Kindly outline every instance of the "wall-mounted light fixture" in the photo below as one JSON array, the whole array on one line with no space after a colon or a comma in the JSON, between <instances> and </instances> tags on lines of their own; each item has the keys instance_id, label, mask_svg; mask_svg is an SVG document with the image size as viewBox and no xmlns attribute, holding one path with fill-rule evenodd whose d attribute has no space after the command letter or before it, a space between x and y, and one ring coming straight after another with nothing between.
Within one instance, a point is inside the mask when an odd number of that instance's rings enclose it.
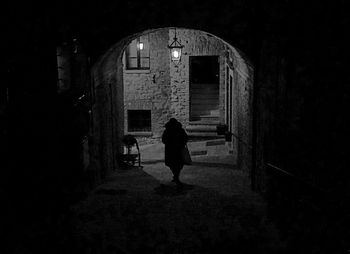
<instances>
[{"instance_id":1,"label":"wall-mounted light fixture","mask_svg":"<svg viewBox=\"0 0 350 254\"><path fill-rule=\"evenodd\" d=\"M176 27L174 32L175 32L173 41L168 47L170 50L171 56L171 60L175 63L177 64L181 59L182 49L184 46L177 40L176 33Z\"/></svg>"}]
</instances>

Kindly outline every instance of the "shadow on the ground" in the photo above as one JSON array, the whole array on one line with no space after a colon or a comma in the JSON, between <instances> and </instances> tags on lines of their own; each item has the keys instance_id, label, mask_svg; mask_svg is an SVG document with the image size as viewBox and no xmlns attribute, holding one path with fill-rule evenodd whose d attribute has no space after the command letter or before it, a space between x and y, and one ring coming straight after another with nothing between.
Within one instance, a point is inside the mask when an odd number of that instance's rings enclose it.
<instances>
[{"instance_id":1,"label":"shadow on the ground","mask_svg":"<svg viewBox=\"0 0 350 254\"><path fill-rule=\"evenodd\" d=\"M169 182L171 174L161 174L159 179L138 168L117 171L102 184L92 191L88 197L60 215L55 217L33 221L26 226L20 225L15 230L21 234L13 235L13 245L9 246L9 251L1 253L50 253L54 254L69 253L89 254L94 253L108 254L113 253L167 253L171 254L180 253L242 253L281 253L283 246L278 237L278 232L273 231L273 225L266 219L265 212L260 208L260 204L255 202L248 193L241 196L237 195L228 197L210 188L204 188L195 182L194 185L185 183L181 186L177 186L173 183ZM164 169L162 164L159 169Z\"/></svg>"},{"instance_id":2,"label":"shadow on the ground","mask_svg":"<svg viewBox=\"0 0 350 254\"><path fill-rule=\"evenodd\" d=\"M100 189L96 191L95 194L106 195L122 195L127 193L127 190L123 189Z\"/></svg>"},{"instance_id":3,"label":"shadow on the ground","mask_svg":"<svg viewBox=\"0 0 350 254\"><path fill-rule=\"evenodd\" d=\"M211 167L215 167L226 168L238 170L240 169L235 165L227 163L223 163L209 162L197 161L193 161L192 164L192 166L196 166ZM160 160L155 160L143 161L142 164L149 165L159 163L164 163L164 160L162 159Z\"/></svg>"},{"instance_id":4,"label":"shadow on the ground","mask_svg":"<svg viewBox=\"0 0 350 254\"><path fill-rule=\"evenodd\" d=\"M141 169L143 168L142 164L141 166L135 165L122 164L118 170L122 170L120 171L127 170L137 169Z\"/></svg>"},{"instance_id":5,"label":"shadow on the ground","mask_svg":"<svg viewBox=\"0 0 350 254\"><path fill-rule=\"evenodd\" d=\"M187 184L183 183L182 185L168 184L162 184L154 189L157 195L158 194L164 196L174 196L183 195L194 189L194 185Z\"/></svg>"},{"instance_id":6,"label":"shadow on the ground","mask_svg":"<svg viewBox=\"0 0 350 254\"><path fill-rule=\"evenodd\" d=\"M238 253L242 254L255 253L281 253L283 246L278 238L278 234L266 219L264 211L247 196L238 196L228 197L210 189L199 186L184 183L183 186L178 186L171 182L160 181L142 171L135 170L114 178L115 182L106 184L100 188L109 190L98 195L90 195L88 199L74 208L74 214L72 222L74 226L69 239L72 239L70 253L100 253L104 254L115 253L167 253L171 254L180 253L186 254L191 253ZM126 195L121 195L110 193L110 188L127 189Z\"/></svg>"},{"instance_id":7,"label":"shadow on the ground","mask_svg":"<svg viewBox=\"0 0 350 254\"><path fill-rule=\"evenodd\" d=\"M159 163L163 162L164 164L164 159L160 159L158 160L153 160L143 161L142 164L152 164Z\"/></svg>"}]
</instances>

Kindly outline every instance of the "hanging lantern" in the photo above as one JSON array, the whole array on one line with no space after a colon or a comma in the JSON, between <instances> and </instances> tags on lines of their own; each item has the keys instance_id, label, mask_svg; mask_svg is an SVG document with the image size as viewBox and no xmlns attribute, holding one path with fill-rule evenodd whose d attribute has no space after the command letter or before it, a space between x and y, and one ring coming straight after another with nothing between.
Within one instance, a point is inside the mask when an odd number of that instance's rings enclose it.
<instances>
[{"instance_id":1,"label":"hanging lantern","mask_svg":"<svg viewBox=\"0 0 350 254\"><path fill-rule=\"evenodd\" d=\"M144 43L143 42L139 42L137 43L137 47L139 50L143 50L144 48Z\"/></svg>"},{"instance_id":2,"label":"hanging lantern","mask_svg":"<svg viewBox=\"0 0 350 254\"><path fill-rule=\"evenodd\" d=\"M175 33L173 41L168 47L170 50L171 55L171 59L174 63L178 63L181 59L182 49L184 47L178 40L176 36L176 27L175 29Z\"/></svg>"}]
</instances>

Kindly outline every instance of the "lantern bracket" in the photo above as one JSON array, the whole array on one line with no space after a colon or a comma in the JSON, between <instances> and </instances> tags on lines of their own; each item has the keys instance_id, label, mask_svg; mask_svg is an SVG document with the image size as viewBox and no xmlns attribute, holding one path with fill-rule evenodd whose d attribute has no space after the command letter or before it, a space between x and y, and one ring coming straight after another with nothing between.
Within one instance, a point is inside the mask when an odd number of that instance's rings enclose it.
<instances>
[{"instance_id":1,"label":"lantern bracket","mask_svg":"<svg viewBox=\"0 0 350 254\"><path fill-rule=\"evenodd\" d=\"M176 65L181 59L181 53L182 49L184 46L179 42L177 37L176 34L176 29L175 27L175 32L174 36L173 41L168 47L170 50L171 55L171 59Z\"/></svg>"}]
</instances>

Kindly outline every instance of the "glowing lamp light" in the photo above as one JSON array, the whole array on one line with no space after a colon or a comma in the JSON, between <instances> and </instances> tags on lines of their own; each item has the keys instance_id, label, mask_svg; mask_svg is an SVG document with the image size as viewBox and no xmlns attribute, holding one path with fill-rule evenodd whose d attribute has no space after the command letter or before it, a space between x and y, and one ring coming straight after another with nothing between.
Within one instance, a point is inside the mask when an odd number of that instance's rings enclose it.
<instances>
[{"instance_id":1,"label":"glowing lamp light","mask_svg":"<svg viewBox=\"0 0 350 254\"><path fill-rule=\"evenodd\" d=\"M144 43L143 42L139 42L137 45L137 46L139 50L143 50L144 48Z\"/></svg>"},{"instance_id":2,"label":"glowing lamp light","mask_svg":"<svg viewBox=\"0 0 350 254\"><path fill-rule=\"evenodd\" d=\"M171 53L171 60L176 64L181 60L182 48L184 47L177 39L176 34L176 30L175 28L175 33L173 41L168 47L170 49Z\"/></svg>"},{"instance_id":3,"label":"glowing lamp light","mask_svg":"<svg viewBox=\"0 0 350 254\"><path fill-rule=\"evenodd\" d=\"M172 60L175 61L179 61L180 59L181 53L181 49L177 48L173 48L171 51Z\"/></svg>"}]
</instances>

